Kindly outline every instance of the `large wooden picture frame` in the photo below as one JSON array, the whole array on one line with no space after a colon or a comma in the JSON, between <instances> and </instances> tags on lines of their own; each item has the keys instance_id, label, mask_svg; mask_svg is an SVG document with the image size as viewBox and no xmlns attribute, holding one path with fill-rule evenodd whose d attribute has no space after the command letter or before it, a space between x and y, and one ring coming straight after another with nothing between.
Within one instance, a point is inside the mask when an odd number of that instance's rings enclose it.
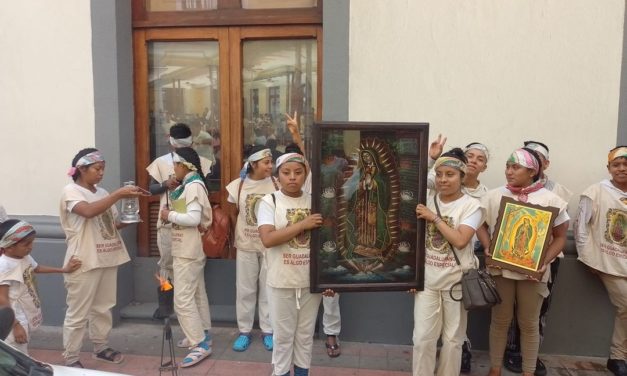
<instances>
[{"instance_id":1,"label":"large wooden picture frame","mask_svg":"<svg viewBox=\"0 0 627 376\"><path fill-rule=\"evenodd\" d=\"M538 280L542 278L542 273L538 272L542 265L546 256L546 250L550 241L554 222L559 213L559 209L554 207L548 207L521 202L508 197L502 197L500 204L499 213L490 246L491 257L486 258L487 265L514 271L527 275Z\"/></svg>"},{"instance_id":2,"label":"large wooden picture frame","mask_svg":"<svg viewBox=\"0 0 627 376\"><path fill-rule=\"evenodd\" d=\"M423 290L424 281L424 221L417 220L415 210L416 204L425 202L426 190L428 147L428 123L319 122L314 124L312 142L312 212L322 214L324 220L321 228L313 231L311 243L311 292L319 292L329 289L336 291L405 291L411 289Z\"/></svg>"}]
</instances>

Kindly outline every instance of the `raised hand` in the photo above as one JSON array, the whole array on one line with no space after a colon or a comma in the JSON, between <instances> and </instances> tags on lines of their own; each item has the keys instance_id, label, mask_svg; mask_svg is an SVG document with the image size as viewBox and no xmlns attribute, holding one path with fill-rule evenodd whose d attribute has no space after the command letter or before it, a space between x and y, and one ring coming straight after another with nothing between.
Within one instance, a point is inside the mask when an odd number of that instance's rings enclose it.
<instances>
[{"instance_id":1,"label":"raised hand","mask_svg":"<svg viewBox=\"0 0 627 376\"><path fill-rule=\"evenodd\" d=\"M438 134L438 136L430 145L428 153L429 153L430 158L435 160L436 159L442 154L447 138L442 136L441 134Z\"/></svg>"},{"instance_id":2,"label":"raised hand","mask_svg":"<svg viewBox=\"0 0 627 376\"><path fill-rule=\"evenodd\" d=\"M297 135L300 136L300 133L298 121L298 115L296 111L295 111L293 117L290 117L289 113L285 113L286 119L286 123L287 127L293 138Z\"/></svg>"}]
</instances>

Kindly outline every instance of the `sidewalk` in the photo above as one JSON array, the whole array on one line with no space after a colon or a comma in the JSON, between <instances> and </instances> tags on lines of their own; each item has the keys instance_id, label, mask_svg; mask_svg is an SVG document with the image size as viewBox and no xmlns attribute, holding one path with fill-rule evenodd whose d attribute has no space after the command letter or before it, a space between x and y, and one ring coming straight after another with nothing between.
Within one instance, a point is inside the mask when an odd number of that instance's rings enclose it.
<instances>
[{"instance_id":1,"label":"sidewalk","mask_svg":"<svg viewBox=\"0 0 627 376\"><path fill-rule=\"evenodd\" d=\"M411 372L411 363L412 351L411 346L389 345L349 342L342 342L342 355L334 359L327 357L323 339L315 339L310 376L409 376ZM160 324L125 322L113 329L110 338L110 346L125 354L125 361L118 365L108 364L91 359L91 344L86 339L81 360L85 367L99 370L144 376L159 375L162 336L163 332ZM179 370L179 375L201 376L205 375L228 376L232 375L249 376L271 376L271 352L265 351L257 334L254 338L251 346L246 352L240 353L232 351L231 346L238 333L237 328L227 327L214 327L213 331L213 353L210 358L193 367ZM541 355L548 369L548 375L562 375L591 376L612 375L605 368L606 359L600 358L547 355ZM45 326L34 332L30 347L30 355L38 359L52 364L63 364L62 353L62 331L60 327ZM473 351L473 363L471 376L488 374L489 362L486 351ZM179 326L174 324L172 328L175 341L184 338ZM180 362L187 350L176 348L176 360ZM504 371L503 375L507 376L515 374Z\"/></svg>"}]
</instances>

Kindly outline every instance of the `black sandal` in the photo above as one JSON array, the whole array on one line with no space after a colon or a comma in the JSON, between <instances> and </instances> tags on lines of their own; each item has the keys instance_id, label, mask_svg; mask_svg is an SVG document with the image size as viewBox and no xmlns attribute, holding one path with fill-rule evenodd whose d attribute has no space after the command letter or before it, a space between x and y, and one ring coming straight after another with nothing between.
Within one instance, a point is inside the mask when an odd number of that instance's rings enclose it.
<instances>
[{"instance_id":1,"label":"black sandal","mask_svg":"<svg viewBox=\"0 0 627 376\"><path fill-rule=\"evenodd\" d=\"M84 368L84 367L80 361L75 361L75 362L65 365L66 367L77 368Z\"/></svg>"},{"instance_id":2,"label":"black sandal","mask_svg":"<svg viewBox=\"0 0 627 376\"><path fill-rule=\"evenodd\" d=\"M121 363L124 359L123 355L118 351L111 348L107 348L97 353L93 353L92 356L93 359L98 360L105 362L117 364Z\"/></svg>"},{"instance_id":3,"label":"black sandal","mask_svg":"<svg viewBox=\"0 0 627 376\"><path fill-rule=\"evenodd\" d=\"M340 356L341 352L339 341L336 335L327 335L327 341L325 342L325 346L327 350L327 355L332 358L336 358L336 357ZM329 338L333 338L335 343L334 344L330 344L329 342Z\"/></svg>"}]
</instances>

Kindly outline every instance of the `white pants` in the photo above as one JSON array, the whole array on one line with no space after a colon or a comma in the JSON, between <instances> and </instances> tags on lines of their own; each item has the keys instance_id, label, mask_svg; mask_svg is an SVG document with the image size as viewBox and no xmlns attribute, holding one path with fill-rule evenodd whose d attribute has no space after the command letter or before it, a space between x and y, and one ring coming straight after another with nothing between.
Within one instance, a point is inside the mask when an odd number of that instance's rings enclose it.
<instances>
[{"instance_id":1,"label":"white pants","mask_svg":"<svg viewBox=\"0 0 627 376\"><path fill-rule=\"evenodd\" d=\"M337 293L332 297L323 296L322 300L323 304L323 328L324 334L328 335L332 335L339 336L341 329L341 319L339 303L339 294Z\"/></svg>"},{"instance_id":2,"label":"white pants","mask_svg":"<svg viewBox=\"0 0 627 376\"><path fill-rule=\"evenodd\" d=\"M204 331L211 329L211 321L208 300L205 287L204 270L206 259L204 255L198 259L192 259L177 257L173 257L173 270L176 283L174 287L174 308L180 325L184 333L190 344L194 347L198 344L203 341L205 336Z\"/></svg>"},{"instance_id":3,"label":"white pants","mask_svg":"<svg viewBox=\"0 0 627 376\"><path fill-rule=\"evenodd\" d=\"M116 305L117 287L117 267L111 267L94 269L81 273L64 274L64 282L67 292L66 302L67 306L63 329L63 343L65 350L63 354L67 365L79 360L79 354L82 346L85 329L89 326L89 337L94 345L94 352L99 352L108 347L108 337L112 327L112 320L111 309Z\"/></svg>"},{"instance_id":4,"label":"white pants","mask_svg":"<svg viewBox=\"0 0 627 376\"><path fill-rule=\"evenodd\" d=\"M267 286L270 309L270 315L274 331L272 361L274 375L283 375L289 372L292 364L308 369L310 368L313 345L313 337L317 315L321 299L321 294L311 294L308 287L300 289L286 288L275 288Z\"/></svg>"},{"instance_id":5,"label":"white pants","mask_svg":"<svg viewBox=\"0 0 627 376\"><path fill-rule=\"evenodd\" d=\"M266 287L266 279L267 269L264 260L264 256L262 252L238 250L236 258L236 304L237 320L240 333L250 333L252 330L255 312L255 308L258 298L259 320L259 325L262 332L270 335L273 331L271 326Z\"/></svg>"},{"instance_id":6,"label":"white pants","mask_svg":"<svg viewBox=\"0 0 627 376\"><path fill-rule=\"evenodd\" d=\"M172 254L171 231L171 227L162 227L157 229L157 243L159 251L160 257L158 263L160 276L163 278L168 278L173 282L173 259Z\"/></svg>"},{"instance_id":7,"label":"white pants","mask_svg":"<svg viewBox=\"0 0 627 376\"><path fill-rule=\"evenodd\" d=\"M610 355L610 359L627 360L627 278L610 275L603 273L599 273L600 277L606 288L611 302L616 308L616 313L615 317L613 335L611 340Z\"/></svg>"},{"instance_id":8,"label":"white pants","mask_svg":"<svg viewBox=\"0 0 627 376\"><path fill-rule=\"evenodd\" d=\"M413 355L412 367L414 376L424 375L433 376L436 368L437 339L442 337L442 347L440 351L440 360L436 375L443 376L459 375L461 364L461 354L467 326L467 312L463 307L462 303L452 300L448 290L431 290L425 287L424 291L418 292L415 297L414 308Z\"/></svg>"}]
</instances>

